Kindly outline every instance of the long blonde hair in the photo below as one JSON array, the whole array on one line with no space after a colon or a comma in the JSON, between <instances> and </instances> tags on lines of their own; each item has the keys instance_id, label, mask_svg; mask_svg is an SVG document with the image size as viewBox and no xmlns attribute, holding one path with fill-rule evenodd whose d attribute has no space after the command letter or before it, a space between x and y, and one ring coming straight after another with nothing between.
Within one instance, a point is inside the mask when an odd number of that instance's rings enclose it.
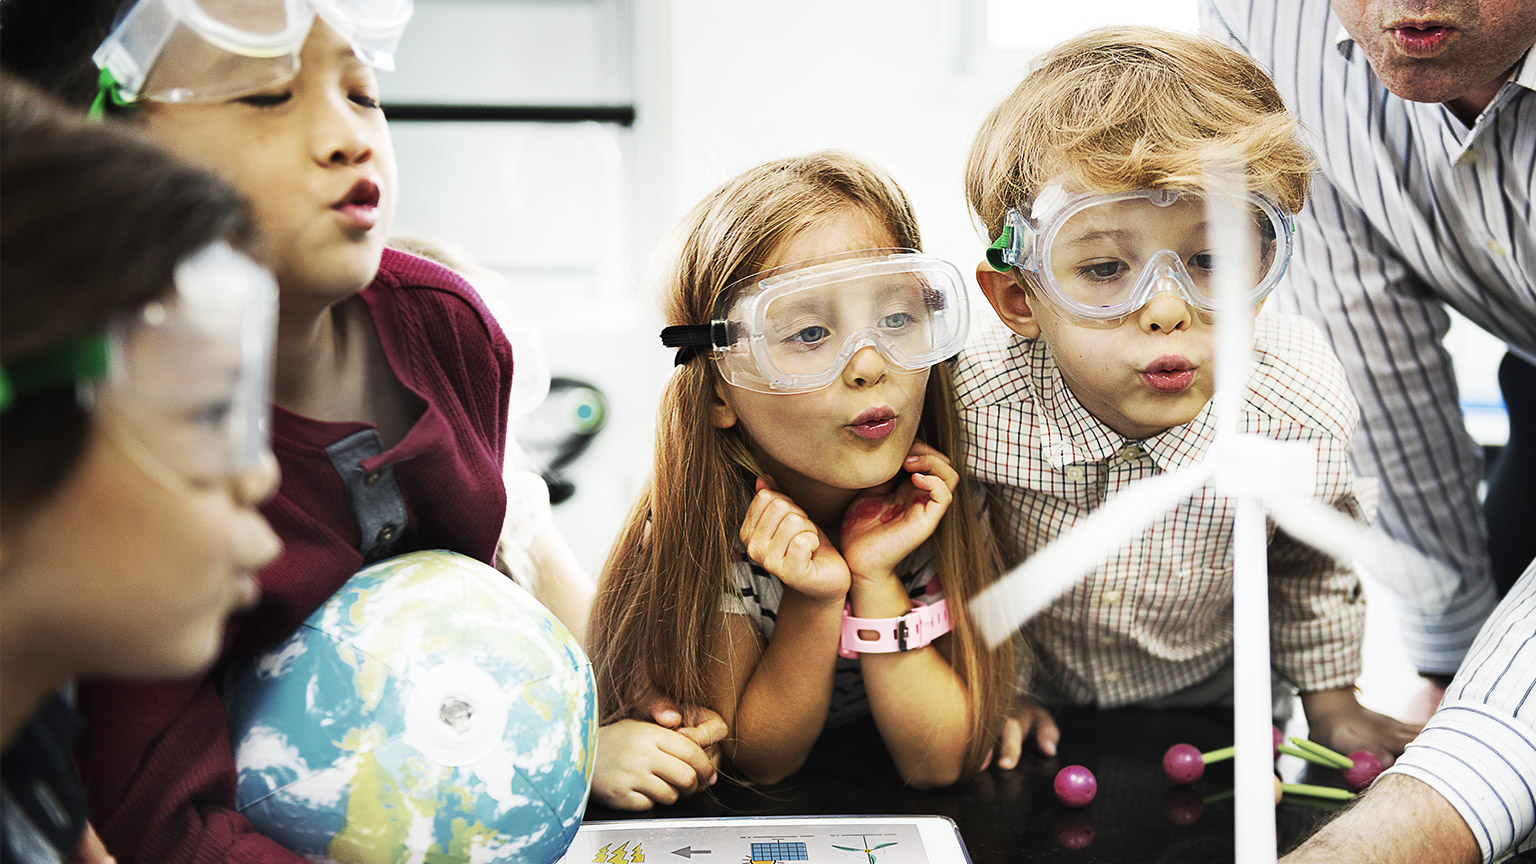
<instances>
[{"instance_id":1,"label":"long blonde hair","mask_svg":"<svg viewBox=\"0 0 1536 864\"><path fill-rule=\"evenodd\" d=\"M721 597L730 589L730 551L760 470L739 425L723 430L712 425L709 411L718 374L710 361L697 357L674 370L664 392L659 413L653 471L605 565L591 619L589 642L605 723L628 716L639 698L653 689L685 705L708 705L705 683L709 635L724 631ZM759 165L714 190L685 217L664 279L666 324L707 324L718 297L734 281L760 271L775 251L797 234L845 212L861 213L886 230L896 246L920 249L918 225L907 197L884 170L862 158L840 151L824 151ZM989 528L980 517L980 497L966 479L962 436L947 364L940 364L930 374L918 436L951 458L962 477L952 505L933 536L937 564L954 622L950 661L967 686L972 720L967 766L974 771L994 744L1006 701L1013 697L1013 647L987 648L967 613L966 602L997 577L1001 566Z\"/></svg>"}]
</instances>

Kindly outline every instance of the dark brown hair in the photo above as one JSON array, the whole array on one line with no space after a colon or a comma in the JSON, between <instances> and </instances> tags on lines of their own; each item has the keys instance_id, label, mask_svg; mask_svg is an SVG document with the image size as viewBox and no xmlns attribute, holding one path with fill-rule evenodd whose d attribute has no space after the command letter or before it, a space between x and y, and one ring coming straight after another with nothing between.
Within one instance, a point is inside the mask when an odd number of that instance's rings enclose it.
<instances>
[{"instance_id":1,"label":"dark brown hair","mask_svg":"<svg viewBox=\"0 0 1536 864\"><path fill-rule=\"evenodd\" d=\"M167 293L180 259L218 239L246 248L252 235L250 218L239 194L214 176L180 161L126 127L89 122L12 77L0 76L0 325L0 363L10 366L66 342L102 332L110 320ZM80 455L89 424L69 381L57 386L19 394L0 418L0 504L11 521L43 502L61 484Z\"/></svg>"}]
</instances>

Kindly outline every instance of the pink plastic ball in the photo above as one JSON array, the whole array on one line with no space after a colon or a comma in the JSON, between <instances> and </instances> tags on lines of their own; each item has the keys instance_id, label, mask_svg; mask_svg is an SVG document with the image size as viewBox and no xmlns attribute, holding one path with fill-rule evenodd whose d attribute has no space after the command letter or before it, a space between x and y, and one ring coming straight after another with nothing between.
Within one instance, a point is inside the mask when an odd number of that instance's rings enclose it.
<instances>
[{"instance_id":1,"label":"pink plastic ball","mask_svg":"<svg viewBox=\"0 0 1536 864\"><path fill-rule=\"evenodd\" d=\"M1284 743L1285 737L1282 731L1277 727L1272 726L1273 756L1278 759L1279 751L1279 747Z\"/></svg>"},{"instance_id":2,"label":"pink plastic ball","mask_svg":"<svg viewBox=\"0 0 1536 864\"><path fill-rule=\"evenodd\" d=\"M1341 771L1343 778L1352 790L1361 791L1368 787L1383 772L1384 768L1380 760L1374 753L1364 750L1357 750L1350 753L1349 758L1354 762L1353 767Z\"/></svg>"},{"instance_id":3,"label":"pink plastic ball","mask_svg":"<svg viewBox=\"0 0 1536 864\"><path fill-rule=\"evenodd\" d=\"M1195 782L1203 775L1205 764L1201 753L1195 746L1185 743L1178 743L1169 748L1163 759L1162 766L1169 780L1176 784L1187 785Z\"/></svg>"},{"instance_id":4,"label":"pink plastic ball","mask_svg":"<svg viewBox=\"0 0 1536 864\"><path fill-rule=\"evenodd\" d=\"M1076 808L1084 807L1094 799L1097 789L1096 779L1090 770L1081 765L1071 765L1062 769L1055 777L1054 790L1059 801L1066 806Z\"/></svg>"}]
</instances>

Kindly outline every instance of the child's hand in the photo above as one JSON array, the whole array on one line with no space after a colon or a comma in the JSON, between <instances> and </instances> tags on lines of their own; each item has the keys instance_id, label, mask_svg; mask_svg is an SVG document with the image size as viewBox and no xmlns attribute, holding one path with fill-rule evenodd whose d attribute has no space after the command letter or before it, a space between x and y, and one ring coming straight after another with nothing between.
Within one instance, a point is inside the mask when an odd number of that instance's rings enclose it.
<instances>
[{"instance_id":1,"label":"child's hand","mask_svg":"<svg viewBox=\"0 0 1536 864\"><path fill-rule=\"evenodd\" d=\"M1302 693L1301 700L1309 729L1308 738L1343 754L1362 749L1371 751L1381 758L1383 767L1390 767L1406 746L1423 729L1422 725L1409 724L1365 708L1359 704L1351 687L1337 690Z\"/></svg>"},{"instance_id":2,"label":"child's hand","mask_svg":"<svg viewBox=\"0 0 1536 864\"><path fill-rule=\"evenodd\" d=\"M643 721L625 719L599 729L592 793L595 802L614 809L636 811L648 810L657 804L671 804L715 782L718 773L704 748L686 734Z\"/></svg>"},{"instance_id":3,"label":"child's hand","mask_svg":"<svg viewBox=\"0 0 1536 864\"><path fill-rule=\"evenodd\" d=\"M1048 757L1055 757L1060 736L1060 730L1049 711L1037 701L1026 696L1019 696L1016 700L1013 712L1005 721L995 753L999 769L1010 770L1017 767L1025 738L1031 738L1039 752ZM992 762L990 754L982 769Z\"/></svg>"},{"instance_id":4,"label":"child's hand","mask_svg":"<svg viewBox=\"0 0 1536 864\"><path fill-rule=\"evenodd\" d=\"M839 600L847 594L849 586L849 569L843 558L825 535L799 506L783 494L774 490L764 478L758 478L756 485L757 492L748 509L739 534L749 557L791 588L816 600Z\"/></svg>"},{"instance_id":5,"label":"child's hand","mask_svg":"<svg viewBox=\"0 0 1536 864\"><path fill-rule=\"evenodd\" d=\"M946 456L921 441L914 441L903 464L904 474L889 483L863 493L848 506L842 527L842 552L853 577L873 580L888 577L897 565L931 536L951 502L960 478Z\"/></svg>"},{"instance_id":6,"label":"child's hand","mask_svg":"<svg viewBox=\"0 0 1536 864\"><path fill-rule=\"evenodd\" d=\"M712 755L716 744L725 737L728 730L725 721L716 711L703 706L692 705L683 706L656 691L650 690L631 711L631 718L638 720L648 720L665 728L674 730L689 738Z\"/></svg>"}]
</instances>

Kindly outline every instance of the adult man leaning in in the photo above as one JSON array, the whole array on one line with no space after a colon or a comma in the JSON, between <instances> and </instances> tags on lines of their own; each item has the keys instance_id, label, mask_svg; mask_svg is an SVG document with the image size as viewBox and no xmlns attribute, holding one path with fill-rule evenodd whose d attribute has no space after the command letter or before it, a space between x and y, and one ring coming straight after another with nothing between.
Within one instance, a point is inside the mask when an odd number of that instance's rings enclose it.
<instances>
[{"instance_id":1,"label":"adult man leaning in","mask_svg":"<svg viewBox=\"0 0 1536 864\"><path fill-rule=\"evenodd\" d=\"M1511 442L1499 471L1528 471L1536 393L1536 232L1531 204L1536 185L1536 0L1203 0L1207 31L1246 50L1268 68L1303 124L1315 132L1320 171L1311 205L1300 219L1288 300L1324 325L1349 372L1364 414L1360 470L1384 480L1382 525L1448 566L1442 573L1379 573L1403 599L1408 655L1424 673L1459 673L1424 732L1361 802L1285 860L1290 861L1478 861L1536 845L1536 698L1527 698L1536 683L1536 566L1523 567L1533 556L1536 486L1496 475L1486 503L1490 538L1486 542L1476 497L1481 462L1461 420L1449 356L1442 346L1448 304L1511 347L1499 376L1511 416ZM1487 549L1502 562L1501 584L1526 569L1468 653L1467 647L1497 597Z\"/></svg>"},{"instance_id":2,"label":"adult man leaning in","mask_svg":"<svg viewBox=\"0 0 1536 864\"><path fill-rule=\"evenodd\" d=\"M1536 230L1531 203L1536 182L1536 3L1530 0L1207 0L1203 23L1211 34L1244 50L1269 69L1291 108L1313 134L1319 170L1312 201L1298 219L1296 252L1276 303L1322 323L1347 370L1362 410L1362 432L1355 447L1360 474L1383 480L1381 525L1445 566L1433 572L1375 572L1398 596L1408 656L1421 672L1445 678L1454 673L1487 614L1536 553L1536 501L1530 491L1536 458L1536 366ZM1511 441L1488 490L1486 531L1478 499L1482 454L1465 429L1449 354L1441 343L1449 323L1447 305L1510 346L1500 376L1511 417Z\"/></svg>"}]
</instances>

